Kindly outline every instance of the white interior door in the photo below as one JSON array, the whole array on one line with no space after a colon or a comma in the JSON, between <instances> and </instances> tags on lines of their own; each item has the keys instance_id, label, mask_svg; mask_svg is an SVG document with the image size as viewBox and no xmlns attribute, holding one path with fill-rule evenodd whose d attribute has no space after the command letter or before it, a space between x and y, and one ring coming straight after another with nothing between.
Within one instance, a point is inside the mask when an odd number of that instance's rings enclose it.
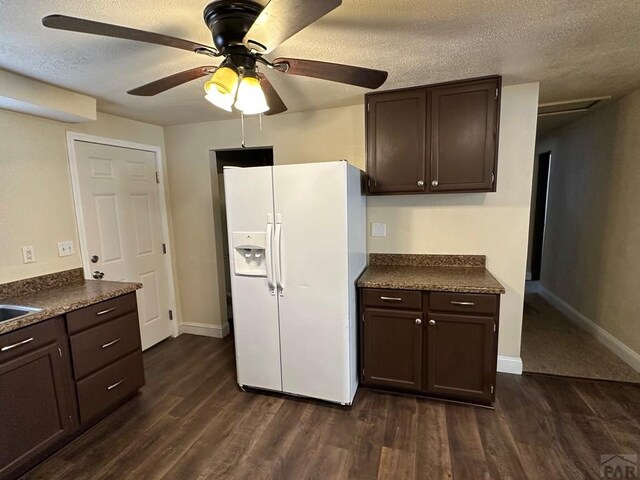
<instances>
[{"instance_id":1,"label":"white interior door","mask_svg":"<svg viewBox=\"0 0 640 480\"><path fill-rule=\"evenodd\" d=\"M89 258L92 273L96 271L104 273L103 280L140 282L145 287L137 292L141 336L143 350L170 336L171 331L169 317L168 275L163 256L163 242L159 187L156 181L156 158L153 152L79 141L75 141L75 148L82 213L87 249L81 253Z\"/></svg>"},{"instance_id":2,"label":"white interior door","mask_svg":"<svg viewBox=\"0 0 640 480\"><path fill-rule=\"evenodd\" d=\"M341 403L351 403L350 391L348 282L346 162L320 162L315 164L281 165L273 166L275 211L281 220L280 256L282 293L279 297L283 391Z\"/></svg>"}]
</instances>

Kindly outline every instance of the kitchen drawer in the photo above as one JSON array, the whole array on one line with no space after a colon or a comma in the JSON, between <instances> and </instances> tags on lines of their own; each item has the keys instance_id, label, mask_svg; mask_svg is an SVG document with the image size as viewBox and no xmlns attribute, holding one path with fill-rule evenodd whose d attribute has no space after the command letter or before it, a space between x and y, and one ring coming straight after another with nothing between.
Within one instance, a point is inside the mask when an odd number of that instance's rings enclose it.
<instances>
[{"instance_id":1,"label":"kitchen drawer","mask_svg":"<svg viewBox=\"0 0 640 480\"><path fill-rule=\"evenodd\" d=\"M56 322L59 321L59 317L57 317L34 324L11 332L0 336L0 362L2 362L37 349L57 341Z\"/></svg>"},{"instance_id":2,"label":"kitchen drawer","mask_svg":"<svg viewBox=\"0 0 640 480\"><path fill-rule=\"evenodd\" d=\"M81 422L85 423L137 391L144 383L144 371L141 351L136 351L82 380L77 383L78 400Z\"/></svg>"},{"instance_id":3,"label":"kitchen drawer","mask_svg":"<svg viewBox=\"0 0 640 480\"><path fill-rule=\"evenodd\" d=\"M129 353L141 349L141 344L137 312L133 312L74 335L70 339L75 378L79 379L107 365Z\"/></svg>"},{"instance_id":4,"label":"kitchen drawer","mask_svg":"<svg viewBox=\"0 0 640 480\"><path fill-rule=\"evenodd\" d=\"M413 310L420 310L422 307L422 292L418 291L387 289L364 289L362 292L362 299L364 307L391 308L397 308Z\"/></svg>"},{"instance_id":5,"label":"kitchen drawer","mask_svg":"<svg viewBox=\"0 0 640 480\"><path fill-rule=\"evenodd\" d=\"M86 307L67 313L67 325L69 333L73 334L86 329L131 312L135 311L137 307L136 296L135 291L128 294L111 299Z\"/></svg>"},{"instance_id":6,"label":"kitchen drawer","mask_svg":"<svg viewBox=\"0 0 640 480\"><path fill-rule=\"evenodd\" d=\"M498 300L497 295L489 294L474 294L442 292L431 292L429 295L429 310L434 311L482 314L497 314Z\"/></svg>"}]
</instances>

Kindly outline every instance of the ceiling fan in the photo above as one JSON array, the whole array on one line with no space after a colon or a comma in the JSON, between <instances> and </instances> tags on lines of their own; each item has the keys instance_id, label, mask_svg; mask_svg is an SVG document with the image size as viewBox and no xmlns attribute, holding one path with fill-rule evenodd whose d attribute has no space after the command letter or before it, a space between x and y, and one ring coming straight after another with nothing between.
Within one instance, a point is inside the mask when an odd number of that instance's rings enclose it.
<instances>
[{"instance_id":1,"label":"ceiling fan","mask_svg":"<svg viewBox=\"0 0 640 480\"><path fill-rule=\"evenodd\" d=\"M217 66L201 66L171 75L128 91L131 95L152 96L203 76L212 75L205 85L205 98L215 105L231 112L232 105L245 114L263 113L271 115L286 111L287 107L259 67L263 66L282 73L316 78L373 89L380 87L386 80L388 73L384 71L346 65L294 58L277 58L271 61L264 57L287 39L341 5L341 0L271 0L265 7L251 0L215 0L204 8L204 21L212 33L214 46L205 45L174 37L121 26L61 15L50 15L43 18L42 23L46 27L151 43L177 48L212 57L224 57L223 61Z\"/></svg>"}]
</instances>

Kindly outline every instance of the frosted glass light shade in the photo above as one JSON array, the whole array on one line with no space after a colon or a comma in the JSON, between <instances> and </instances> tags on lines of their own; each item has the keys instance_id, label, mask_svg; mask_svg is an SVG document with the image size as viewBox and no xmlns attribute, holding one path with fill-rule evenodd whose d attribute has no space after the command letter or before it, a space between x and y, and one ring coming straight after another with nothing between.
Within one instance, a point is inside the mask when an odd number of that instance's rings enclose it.
<instances>
[{"instance_id":1,"label":"frosted glass light shade","mask_svg":"<svg viewBox=\"0 0 640 480\"><path fill-rule=\"evenodd\" d=\"M207 94L210 94L212 90L216 89L221 93L235 95L238 83L239 76L236 67L225 65L220 67L215 71L210 80L206 83L204 87Z\"/></svg>"},{"instance_id":2,"label":"frosted glass light shade","mask_svg":"<svg viewBox=\"0 0 640 480\"><path fill-rule=\"evenodd\" d=\"M259 79L253 75L245 75L241 80L235 105L235 107L247 115L262 113L269 110L264 93L261 88Z\"/></svg>"}]
</instances>

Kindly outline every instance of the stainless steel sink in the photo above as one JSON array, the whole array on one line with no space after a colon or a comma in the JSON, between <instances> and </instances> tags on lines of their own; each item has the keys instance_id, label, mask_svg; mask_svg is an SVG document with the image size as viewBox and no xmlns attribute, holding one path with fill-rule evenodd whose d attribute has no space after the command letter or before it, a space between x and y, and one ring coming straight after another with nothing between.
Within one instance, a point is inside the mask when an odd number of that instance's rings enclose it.
<instances>
[{"instance_id":1,"label":"stainless steel sink","mask_svg":"<svg viewBox=\"0 0 640 480\"><path fill-rule=\"evenodd\" d=\"M0 323L6 321L22 317L32 313L38 312L43 309L38 308L22 306L14 305L0 305Z\"/></svg>"}]
</instances>

